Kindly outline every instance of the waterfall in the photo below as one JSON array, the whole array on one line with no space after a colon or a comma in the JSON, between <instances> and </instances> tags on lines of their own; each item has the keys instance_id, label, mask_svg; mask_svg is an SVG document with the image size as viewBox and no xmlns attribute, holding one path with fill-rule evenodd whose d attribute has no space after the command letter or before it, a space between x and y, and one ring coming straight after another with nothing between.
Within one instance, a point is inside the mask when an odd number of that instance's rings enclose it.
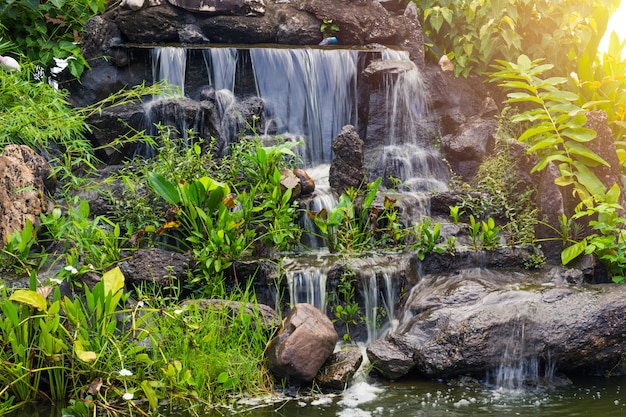
<instances>
[{"instance_id":1,"label":"waterfall","mask_svg":"<svg viewBox=\"0 0 626 417\"><path fill-rule=\"evenodd\" d=\"M357 125L357 96L358 50L293 49L253 48L250 52L258 94L266 103L266 116L270 119L278 134L302 135L306 138L305 164L310 165L330 162L332 141L346 124Z\"/></svg>"},{"instance_id":2,"label":"waterfall","mask_svg":"<svg viewBox=\"0 0 626 417\"><path fill-rule=\"evenodd\" d=\"M302 303L307 303L313 305L325 313L327 309L326 300L326 286L327 276L325 272L318 268L306 267L301 269L288 271L286 273L288 282L291 305Z\"/></svg>"},{"instance_id":3,"label":"waterfall","mask_svg":"<svg viewBox=\"0 0 626 417\"><path fill-rule=\"evenodd\" d=\"M157 47L152 50L152 67L153 79L156 81L166 80L169 87L168 93L174 95L185 96L185 78L187 55L187 51L185 48L173 47Z\"/></svg>"},{"instance_id":4,"label":"waterfall","mask_svg":"<svg viewBox=\"0 0 626 417\"><path fill-rule=\"evenodd\" d=\"M208 84L212 86L216 91L227 90L234 93L235 85L235 78L238 56L236 48L210 48L202 50L208 77Z\"/></svg>"},{"instance_id":5,"label":"waterfall","mask_svg":"<svg viewBox=\"0 0 626 417\"><path fill-rule=\"evenodd\" d=\"M525 336L525 331L527 319L525 315L520 316L510 331L511 333L501 357L498 367L494 370L487 373L487 381L495 385L496 387L511 390L518 390L527 387L536 387L550 381L554 378L556 367L555 363L551 362L549 358L544 361L533 353L532 344Z\"/></svg>"}]
</instances>

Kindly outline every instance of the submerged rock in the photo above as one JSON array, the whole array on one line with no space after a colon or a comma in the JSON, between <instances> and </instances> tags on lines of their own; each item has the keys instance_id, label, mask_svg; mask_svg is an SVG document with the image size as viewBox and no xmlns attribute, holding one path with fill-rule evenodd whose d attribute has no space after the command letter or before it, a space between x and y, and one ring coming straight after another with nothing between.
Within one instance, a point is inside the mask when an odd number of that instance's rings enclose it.
<instances>
[{"instance_id":1,"label":"submerged rock","mask_svg":"<svg viewBox=\"0 0 626 417\"><path fill-rule=\"evenodd\" d=\"M454 274L426 276L412 288L405 304L405 316L396 332L368 348L368 357L384 377L394 379L413 373L439 378L448 378L466 374L483 377L487 371L503 366L515 366L533 361L547 370L553 370L600 375L619 364L626 348L626 322L622 319L626 306L626 286L614 285L566 285L567 280L554 271L535 280L530 280L529 275L516 272L493 272L476 269Z\"/></svg>"},{"instance_id":2,"label":"submerged rock","mask_svg":"<svg viewBox=\"0 0 626 417\"><path fill-rule=\"evenodd\" d=\"M357 371L361 365L363 360L363 355L360 349L356 346L351 346L333 353L328 359L318 374L315 379L316 384L323 388L342 390L346 388L352 380Z\"/></svg>"},{"instance_id":3,"label":"submerged rock","mask_svg":"<svg viewBox=\"0 0 626 417\"><path fill-rule=\"evenodd\" d=\"M270 341L267 350L270 371L279 378L285 378L294 383L307 383L312 381L324 363L333 352L338 336L329 318L317 308L309 304L296 304L285 319L282 329L276 337Z\"/></svg>"}]
</instances>

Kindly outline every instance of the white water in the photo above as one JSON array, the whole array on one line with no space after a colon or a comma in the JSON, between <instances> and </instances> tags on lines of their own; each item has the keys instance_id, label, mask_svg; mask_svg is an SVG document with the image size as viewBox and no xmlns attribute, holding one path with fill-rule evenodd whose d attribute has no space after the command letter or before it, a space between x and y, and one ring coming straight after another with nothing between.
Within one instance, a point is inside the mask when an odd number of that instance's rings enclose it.
<instances>
[{"instance_id":1,"label":"white water","mask_svg":"<svg viewBox=\"0 0 626 417\"><path fill-rule=\"evenodd\" d=\"M331 162L331 142L346 124L357 125L357 92L356 88L358 51L349 50L252 48L250 53L258 94L264 100L266 107L266 116L279 135L287 134L306 137L305 164L312 165Z\"/></svg>"}]
</instances>

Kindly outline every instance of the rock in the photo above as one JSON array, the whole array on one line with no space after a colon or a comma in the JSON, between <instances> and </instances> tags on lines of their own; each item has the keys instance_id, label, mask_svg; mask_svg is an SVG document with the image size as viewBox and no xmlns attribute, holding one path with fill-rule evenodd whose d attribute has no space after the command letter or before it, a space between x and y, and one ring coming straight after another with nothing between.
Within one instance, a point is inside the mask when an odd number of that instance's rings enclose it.
<instances>
[{"instance_id":1,"label":"rock","mask_svg":"<svg viewBox=\"0 0 626 417\"><path fill-rule=\"evenodd\" d=\"M117 138L126 137L136 131L140 131L145 129L145 111L143 105L130 103L123 105L105 108L89 117L88 122L92 128L87 134L89 138L99 150L98 157L104 162L108 164L119 164L125 156L133 155L137 143L127 144L122 147L118 147L108 146L111 140Z\"/></svg>"},{"instance_id":2,"label":"rock","mask_svg":"<svg viewBox=\"0 0 626 417\"><path fill-rule=\"evenodd\" d=\"M329 173L329 180L330 186L336 190L339 194L343 193L347 188L352 187L358 188L362 182L365 175L363 141L359 136L353 125L348 125L343 127L339 134L334 140L332 148L334 154Z\"/></svg>"},{"instance_id":3,"label":"rock","mask_svg":"<svg viewBox=\"0 0 626 417\"><path fill-rule=\"evenodd\" d=\"M567 275L550 273L537 280L519 272L503 273L476 269L460 271L456 274L426 276L411 289L405 305L405 316L396 332L389 335L386 340L370 349L372 359L387 358L389 365L378 359L377 366L389 377L397 377L414 372L435 378L448 378L466 374L481 377L503 364L509 366L533 359L539 360L546 369L554 366L558 371L602 375L621 361L626 344L626 323L623 319L623 312L626 307L626 286L608 284L593 286L566 285Z\"/></svg>"},{"instance_id":4,"label":"rock","mask_svg":"<svg viewBox=\"0 0 626 417\"><path fill-rule=\"evenodd\" d=\"M384 339L378 339L371 343L367 348L367 353L369 361L374 365L374 370L386 379L395 380L408 374L415 365L415 362L410 352L404 352L394 344Z\"/></svg>"},{"instance_id":5,"label":"rock","mask_svg":"<svg viewBox=\"0 0 626 417\"><path fill-rule=\"evenodd\" d=\"M452 134L444 136L441 141L444 154L455 172L467 180L471 179L477 171L484 157L493 149L495 142L495 133L497 126L497 121L492 118L485 119L478 117L473 117L460 127L460 131L456 134Z\"/></svg>"},{"instance_id":6,"label":"rock","mask_svg":"<svg viewBox=\"0 0 626 417\"><path fill-rule=\"evenodd\" d=\"M207 13L219 15L229 15L233 14L237 15L254 16L264 15L265 11L265 4L263 0L168 0L169 3L173 5L189 11Z\"/></svg>"},{"instance_id":7,"label":"rock","mask_svg":"<svg viewBox=\"0 0 626 417\"><path fill-rule=\"evenodd\" d=\"M38 222L38 216L48 210L48 202L45 195L46 191L53 191L56 186L55 178L51 178L52 168L46 160L26 145L7 145L0 155L0 248L6 244L6 238L15 231L21 231L28 220L35 226Z\"/></svg>"},{"instance_id":8,"label":"rock","mask_svg":"<svg viewBox=\"0 0 626 417\"><path fill-rule=\"evenodd\" d=\"M415 65L412 61L394 60L372 60L363 72L365 76L371 77L376 76L382 78L382 74L397 74L413 70L415 69Z\"/></svg>"},{"instance_id":9,"label":"rock","mask_svg":"<svg viewBox=\"0 0 626 417\"><path fill-rule=\"evenodd\" d=\"M294 383L308 383L312 381L324 363L333 352L338 336L329 318L317 308L309 304L296 304L284 320L283 326L278 335L270 341L267 350L270 371L279 378L285 378Z\"/></svg>"},{"instance_id":10,"label":"rock","mask_svg":"<svg viewBox=\"0 0 626 417\"><path fill-rule=\"evenodd\" d=\"M283 193L287 190L291 190L291 199L292 201L300 195L301 191L301 184L299 179L294 173L294 172L286 168L283 168L280 170L281 176L280 182Z\"/></svg>"},{"instance_id":11,"label":"rock","mask_svg":"<svg viewBox=\"0 0 626 417\"><path fill-rule=\"evenodd\" d=\"M293 172L299 180L301 185L301 195L307 195L313 193L315 189L315 182L304 169L300 168L296 168Z\"/></svg>"},{"instance_id":12,"label":"rock","mask_svg":"<svg viewBox=\"0 0 626 417\"><path fill-rule=\"evenodd\" d=\"M335 352L330 356L321 369L315 379L315 383L322 388L341 390L345 389L353 379L363 360L363 355L359 347L353 346L349 346L337 352Z\"/></svg>"},{"instance_id":13,"label":"rock","mask_svg":"<svg viewBox=\"0 0 626 417\"><path fill-rule=\"evenodd\" d=\"M147 249L138 249L129 259L119 263L120 269L129 283L154 283L161 287L170 287L174 285L178 282L184 281L187 275L190 270L193 258L189 255L157 248L149 248Z\"/></svg>"}]
</instances>

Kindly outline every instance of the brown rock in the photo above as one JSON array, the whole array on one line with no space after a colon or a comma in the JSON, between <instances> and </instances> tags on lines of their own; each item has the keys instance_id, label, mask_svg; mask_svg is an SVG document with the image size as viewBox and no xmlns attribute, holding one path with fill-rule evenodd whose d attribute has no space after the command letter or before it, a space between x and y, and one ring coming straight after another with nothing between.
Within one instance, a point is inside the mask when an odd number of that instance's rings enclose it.
<instances>
[{"instance_id":1,"label":"brown rock","mask_svg":"<svg viewBox=\"0 0 626 417\"><path fill-rule=\"evenodd\" d=\"M279 378L286 378L295 383L307 383L312 381L324 363L333 352L338 336L329 318L317 308L309 304L296 304L285 319L283 327L277 336L271 340L267 350L270 371Z\"/></svg>"},{"instance_id":2,"label":"brown rock","mask_svg":"<svg viewBox=\"0 0 626 417\"><path fill-rule=\"evenodd\" d=\"M300 182L301 188L301 195L305 195L313 193L315 189L315 182L304 169L296 168L293 172L298 178Z\"/></svg>"},{"instance_id":3,"label":"brown rock","mask_svg":"<svg viewBox=\"0 0 626 417\"><path fill-rule=\"evenodd\" d=\"M15 231L21 231L27 219L36 224L38 216L47 210L47 200L44 192L47 187L54 187L54 182L49 179L52 169L46 160L30 148L24 145L7 145L0 156L0 246L5 246L7 237Z\"/></svg>"}]
</instances>

